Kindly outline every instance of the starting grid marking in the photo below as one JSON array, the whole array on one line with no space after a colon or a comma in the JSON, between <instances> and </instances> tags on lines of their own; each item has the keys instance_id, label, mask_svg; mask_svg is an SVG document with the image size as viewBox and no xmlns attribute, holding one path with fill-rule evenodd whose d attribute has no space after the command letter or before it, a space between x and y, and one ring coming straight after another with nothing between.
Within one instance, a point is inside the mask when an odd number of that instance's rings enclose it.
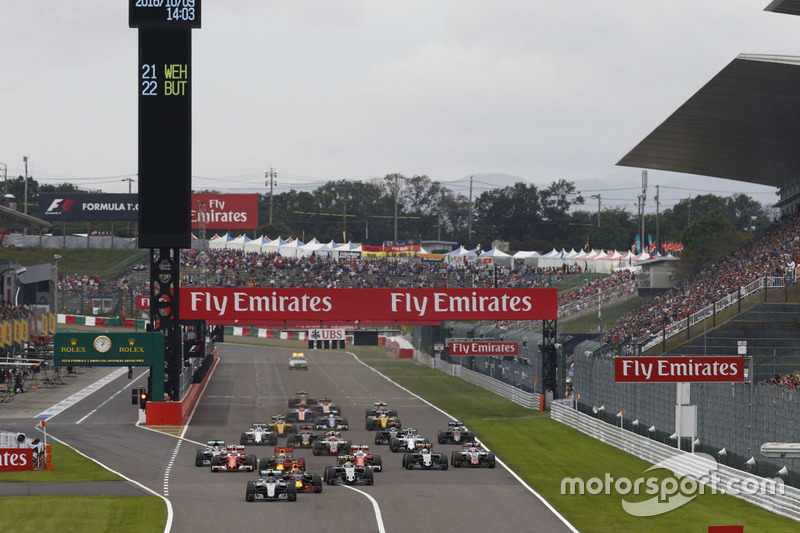
<instances>
[{"instance_id":1,"label":"starting grid marking","mask_svg":"<svg viewBox=\"0 0 800 533\"><path fill-rule=\"evenodd\" d=\"M35 416L34 418L41 419L48 419L62 412L124 374L128 371L126 367L121 367L92 384L79 391Z\"/></svg>"}]
</instances>

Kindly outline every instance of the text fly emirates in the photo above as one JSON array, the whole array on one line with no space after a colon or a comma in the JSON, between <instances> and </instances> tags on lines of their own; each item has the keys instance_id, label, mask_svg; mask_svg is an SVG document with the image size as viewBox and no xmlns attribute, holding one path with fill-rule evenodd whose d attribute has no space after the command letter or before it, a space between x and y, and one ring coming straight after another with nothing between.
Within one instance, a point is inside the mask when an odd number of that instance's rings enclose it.
<instances>
[{"instance_id":1,"label":"text fly emirates","mask_svg":"<svg viewBox=\"0 0 800 533\"><path fill-rule=\"evenodd\" d=\"M392 292L390 296L390 307L392 312L417 313L421 318L430 310L435 313L509 312L527 312L533 309L532 297L526 296L510 296L505 294L497 296L479 296L474 292L469 296L454 296L443 293L434 293L430 302L428 296L417 296L403 292ZM333 310L333 302L331 296L289 295L280 295L276 292L266 296L256 296L234 291L231 296L232 302L231 312L329 312ZM216 312L220 317L228 313L229 297L213 295L199 291L191 291L190 296L190 305L193 312L201 309L207 312Z\"/></svg>"}]
</instances>

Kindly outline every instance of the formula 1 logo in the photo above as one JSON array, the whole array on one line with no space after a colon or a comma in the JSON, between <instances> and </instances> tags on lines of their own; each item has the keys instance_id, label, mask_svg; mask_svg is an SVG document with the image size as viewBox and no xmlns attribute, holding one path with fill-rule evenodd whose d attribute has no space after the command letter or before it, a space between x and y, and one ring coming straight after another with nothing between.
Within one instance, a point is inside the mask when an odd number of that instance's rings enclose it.
<instances>
[{"instance_id":1,"label":"formula 1 logo","mask_svg":"<svg viewBox=\"0 0 800 533\"><path fill-rule=\"evenodd\" d=\"M71 209L74 204L75 200L71 199L55 198L47 209L45 213L51 215L57 215L62 214L67 212Z\"/></svg>"}]
</instances>

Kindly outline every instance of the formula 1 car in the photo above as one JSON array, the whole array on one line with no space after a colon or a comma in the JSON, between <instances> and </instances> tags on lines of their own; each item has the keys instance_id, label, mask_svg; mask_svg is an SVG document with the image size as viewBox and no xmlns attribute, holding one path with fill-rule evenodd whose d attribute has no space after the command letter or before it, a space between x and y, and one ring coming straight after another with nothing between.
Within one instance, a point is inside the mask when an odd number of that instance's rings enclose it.
<instances>
[{"instance_id":1,"label":"formula 1 car","mask_svg":"<svg viewBox=\"0 0 800 533\"><path fill-rule=\"evenodd\" d=\"M275 447L272 457L263 457L259 463L259 470L289 470L295 466L304 470L306 462L303 458L294 457L293 447Z\"/></svg>"},{"instance_id":2,"label":"formula 1 car","mask_svg":"<svg viewBox=\"0 0 800 533\"><path fill-rule=\"evenodd\" d=\"M317 400L309 397L309 392L305 390L301 390L296 392L296 397L288 399L288 407L293 408L300 404L304 404L307 406L314 406L317 404Z\"/></svg>"},{"instance_id":3,"label":"formula 1 car","mask_svg":"<svg viewBox=\"0 0 800 533\"><path fill-rule=\"evenodd\" d=\"M413 428L405 428L399 437L393 438L389 444L391 452L409 452L415 450L418 444L429 444L430 440L417 434L417 430Z\"/></svg>"},{"instance_id":4,"label":"formula 1 car","mask_svg":"<svg viewBox=\"0 0 800 533\"><path fill-rule=\"evenodd\" d=\"M397 411L389 408L387 402L375 402L372 409L366 409L365 413L365 417L376 416L382 413L386 413L387 415L396 417L398 415Z\"/></svg>"},{"instance_id":5,"label":"formula 1 car","mask_svg":"<svg viewBox=\"0 0 800 533\"><path fill-rule=\"evenodd\" d=\"M225 451L211 458L210 467L212 472L227 471L243 471L252 472L256 470L257 460L256 455L247 455L245 452L245 446L239 445L228 445Z\"/></svg>"},{"instance_id":6,"label":"formula 1 car","mask_svg":"<svg viewBox=\"0 0 800 533\"><path fill-rule=\"evenodd\" d=\"M358 467L350 461L345 461L344 463L326 467L323 476L325 482L329 485L343 484L354 485L358 484L369 485L373 485L373 472L370 468L364 467Z\"/></svg>"},{"instance_id":7,"label":"formula 1 car","mask_svg":"<svg viewBox=\"0 0 800 533\"><path fill-rule=\"evenodd\" d=\"M305 492L318 493L322 492L322 479L320 475L308 472L299 465L293 465L291 469L277 470L261 470L262 477L273 471L276 476L280 475L286 480L294 482L297 492Z\"/></svg>"},{"instance_id":8,"label":"formula 1 car","mask_svg":"<svg viewBox=\"0 0 800 533\"><path fill-rule=\"evenodd\" d=\"M374 441L376 445L390 445L392 438L400 438L402 435L402 429L398 427L388 427L388 428L375 431L375 441Z\"/></svg>"},{"instance_id":9,"label":"formula 1 car","mask_svg":"<svg viewBox=\"0 0 800 533\"><path fill-rule=\"evenodd\" d=\"M474 432L471 431L459 421L449 421L447 430L439 430L438 435L438 444L463 444L463 442L470 442L474 440Z\"/></svg>"},{"instance_id":10,"label":"formula 1 car","mask_svg":"<svg viewBox=\"0 0 800 533\"><path fill-rule=\"evenodd\" d=\"M299 422L308 423L313 422L317 415L317 411L309 408L304 404L301 403L293 409L289 411L286 417L288 421L295 421Z\"/></svg>"},{"instance_id":11,"label":"formula 1 car","mask_svg":"<svg viewBox=\"0 0 800 533\"><path fill-rule=\"evenodd\" d=\"M314 426L311 424L301 425L297 433L288 435L287 442L287 446L302 448L313 448L315 441L321 438L321 435L313 430Z\"/></svg>"},{"instance_id":12,"label":"formula 1 car","mask_svg":"<svg viewBox=\"0 0 800 533\"><path fill-rule=\"evenodd\" d=\"M316 406L318 412L323 415L333 414L337 415L341 415L341 411L338 405L334 404L330 398L321 398Z\"/></svg>"},{"instance_id":13,"label":"formula 1 car","mask_svg":"<svg viewBox=\"0 0 800 533\"><path fill-rule=\"evenodd\" d=\"M358 467L365 467L370 468L374 472L378 472L382 471L382 459L380 455L376 455L370 452L368 445L352 445L350 451L349 455L345 456L347 460L351 461ZM341 455L336 462L344 462Z\"/></svg>"},{"instance_id":14,"label":"formula 1 car","mask_svg":"<svg viewBox=\"0 0 800 533\"><path fill-rule=\"evenodd\" d=\"M226 449L224 441L220 440L209 440L207 443L206 448L196 450L196 458L195 463L197 467L210 466L212 458L220 454Z\"/></svg>"},{"instance_id":15,"label":"formula 1 car","mask_svg":"<svg viewBox=\"0 0 800 533\"><path fill-rule=\"evenodd\" d=\"M379 429L382 430L391 427L395 427L399 428L402 427L400 420L395 416L390 416L386 413L382 413L378 415L367 417L365 423L366 430L370 431Z\"/></svg>"},{"instance_id":16,"label":"formula 1 car","mask_svg":"<svg viewBox=\"0 0 800 533\"><path fill-rule=\"evenodd\" d=\"M315 429L336 430L349 430L349 425L347 419L337 415L329 414L329 415L322 417L316 421L314 425Z\"/></svg>"},{"instance_id":17,"label":"formula 1 car","mask_svg":"<svg viewBox=\"0 0 800 533\"><path fill-rule=\"evenodd\" d=\"M253 423L250 429L242 432L240 436L240 445L246 445L250 444L259 445L276 445L278 441L278 433L275 431L270 429L269 425L265 423Z\"/></svg>"},{"instance_id":18,"label":"formula 1 car","mask_svg":"<svg viewBox=\"0 0 800 533\"><path fill-rule=\"evenodd\" d=\"M495 454L487 450L478 442L465 442L461 451L453 451L451 455L452 465L455 467L467 466L472 467L482 467L495 468L496 464Z\"/></svg>"},{"instance_id":19,"label":"formula 1 car","mask_svg":"<svg viewBox=\"0 0 800 533\"><path fill-rule=\"evenodd\" d=\"M349 452L352 445L351 441L342 439L340 432L334 431L327 431L321 438L316 440L313 445L313 454L318 456L321 455L338 455Z\"/></svg>"},{"instance_id":20,"label":"formula 1 car","mask_svg":"<svg viewBox=\"0 0 800 533\"><path fill-rule=\"evenodd\" d=\"M281 475L277 475L273 472L268 472L265 477L255 480L248 481L246 489L246 501L250 502L257 501L296 501L297 495L296 483L291 480L287 480Z\"/></svg>"},{"instance_id":21,"label":"formula 1 car","mask_svg":"<svg viewBox=\"0 0 800 533\"><path fill-rule=\"evenodd\" d=\"M285 436L293 432L294 426L287 421L283 415L273 415L268 427L272 428L276 432L278 436Z\"/></svg>"},{"instance_id":22,"label":"formula 1 car","mask_svg":"<svg viewBox=\"0 0 800 533\"><path fill-rule=\"evenodd\" d=\"M435 469L448 470L448 459L446 455L438 452L433 452L430 444L423 444L418 446L414 451L404 453L402 460L402 466L407 469Z\"/></svg>"}]
</instances>

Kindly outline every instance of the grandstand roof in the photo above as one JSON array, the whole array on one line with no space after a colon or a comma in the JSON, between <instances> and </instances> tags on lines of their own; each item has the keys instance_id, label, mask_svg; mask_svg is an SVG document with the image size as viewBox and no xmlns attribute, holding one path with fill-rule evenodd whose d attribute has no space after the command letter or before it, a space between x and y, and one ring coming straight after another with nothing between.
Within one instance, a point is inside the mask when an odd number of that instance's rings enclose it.
<instances>
[{"instance_id":1,"label":"grandstand roof","mask_svg":"<svg viewBox=\"0 0 800 533\"><path fill-rule=\"evenodd\" d=\"M764 10L778 13L794 15L800 15L800 0L773 0Z\"/></svg>"},{"instance_id":2,"label":"grandstand roof","mask_svg":"<svg viewBox=\"0 0 800 533\"><path fill-rule=\"evenodd\" d=\"M797 178L800 165L800 97L800 58L787 56L739 55L616 164L624 166L672 171L723 178L769 186L783 187ZM772 4L782 4L784 8L800 7L800 0L786 1Z\"/></svg>"},{"instance_id":3,"label":"grandstand roof","mask_svg":"<svg viewBox=\"0 0 800 533\"><path fill-rule=\"evenodd\" d=\"M32 216L17 211L0 205L0 228L17 229L33 229L48 228L52 226L51 223Z\"/></svg>"}]
</instances>

